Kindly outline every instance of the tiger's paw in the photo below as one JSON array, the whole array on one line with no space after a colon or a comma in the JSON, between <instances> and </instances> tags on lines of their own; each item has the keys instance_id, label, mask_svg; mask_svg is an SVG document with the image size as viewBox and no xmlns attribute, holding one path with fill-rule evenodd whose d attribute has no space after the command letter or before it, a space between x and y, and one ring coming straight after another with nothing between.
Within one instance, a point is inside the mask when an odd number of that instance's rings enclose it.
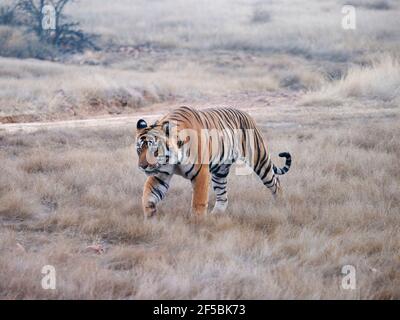
<instances>
[{"instance_id":1,"label":"tiger's paw","mask_svg":"<svg viewBox=\"0 0 400 320\"><path fill-rule=\"evenodd\" d=\"M211 210L211 214L221 214L225 212L228 205L228 201L224 201L226 202L216 202L214 207L212 211Z\"/></svg>"},{"instance_id":2,"label":"tiger's paw","mask_svg":"<svg viewBox=\"0 0 400 320\"><path fill-rule=\"evenodd\" d=\"M157 212L156 205L154 203L150 202L145 205L143 209L144 211L144 215L145 219L151 218L151 217L155 216Z\"/></svg>"},{"instance_id":3,"label":"tiger's paw","mask_svg":"<svg viewBox=\"0 0 400 320\"><path fill-rule=\"evenodd\" d=\"M274 199L278 200L282 198L283 194L283 190L281 186L280 181L278 177L276 177L276 190L274 194L272 195L274 195Z\"/></svg>"},{"instance_id":4,"label":"tiger's paw","mask_svg":"<svg viewBox=\"0 0 400 320\"><path fill-rule=\"evenodd\" d=\"M196 217L202 217L206 215L207 214L207 210L208 206L207 204L197 204L192 207L191 214L192 215Z\"/></svg>"}]
</instances>

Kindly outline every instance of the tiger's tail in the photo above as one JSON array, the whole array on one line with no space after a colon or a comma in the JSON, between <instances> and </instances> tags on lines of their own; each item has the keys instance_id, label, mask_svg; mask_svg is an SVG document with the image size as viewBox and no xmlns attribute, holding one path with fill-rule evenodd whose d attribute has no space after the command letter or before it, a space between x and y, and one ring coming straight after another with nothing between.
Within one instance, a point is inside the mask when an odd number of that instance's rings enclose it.
<instances>
[{"instance_id":1,"label":"tiger's tail","mask_svg":"<svg viewBox=\"0 0 400 320\"><path fill-rule=\"evenodd\" d=\"M276 175L282 175L288 172L291 166L291 157L290 153L286 152L281 152L283 153L279 153L279 157L286 158L285 164L284 167L280 168L279 168L274 165L273 166L273 170Z\"/></svg>"}]
</instances>

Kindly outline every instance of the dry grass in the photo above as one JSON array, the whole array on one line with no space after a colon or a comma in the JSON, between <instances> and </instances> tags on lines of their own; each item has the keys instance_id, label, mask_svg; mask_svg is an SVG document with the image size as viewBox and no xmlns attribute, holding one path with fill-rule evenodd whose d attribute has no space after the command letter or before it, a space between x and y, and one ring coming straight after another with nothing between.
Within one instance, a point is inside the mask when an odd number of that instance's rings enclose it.
<instances>
[{"instance_id":1,"label":"dry grass","mask_svg":"<svg viewBox=\"0 0 400 320\"><path fill-rule=\"evenodd\" d=\"M349 99L355 101L375 101L389 105L393 105L397 107L400 105L400 64L399 60L390 56L383 56L376 60L367 66L359 66L351 68L347 75L340 80L328 83L319 90L310 93L304 97L302 103L305 105L337 105L342 104Z\"/></svg>"},{"instance_id":2,"label":"dry grass","mask_svg":"<svg viewBox=\"0 0 400 320\"><path fill-rule=\"evenodd\" d=\"M29 60L8 59L0 58L1 63L0 70L0 83L2 87L0 98L2 105L0 116L25 115L31 115L39 119L46 117L60 117L64 118L79 115L86 115L127 112L154 103L166 100L172 96L169 87L159 85L137 73L131 73L121 70L108 69L94 66L70 66L57 63Z\"/></svg>"},{"instance_id":3,"label":"dry grass","mask_svg":"<svg viewBox=\"0 0 400 320\"><path fill-rule=\"evenodd\" d=\"M174 54L159 53L151 57L144 55L136 59L121 59L110 66L98 65L97 66L66 64L33 60L22 60L7 58L0 58L0 105L0 119L4 122L24 122L48 119L59 119L83 117L105 114L128 114L146 110L147 107L157 103L168 103L201 100L208 98L251 91L256 92L264 92L282 90L295 90L319 88L323 81L323 76L317 67L307 66L302 63L303 59L282 55L274 55L267 57L257 54L245 54L240 53L221 53L216 56L198 58L200 64L192 62L198 55L181 56ZM101 58L102 54L88 54L82 60ZM240 69L240 74L235 70Z\"/></svg>"},{"instance_id":4,"label":"dry grass","mask_svg":"<svg viewBox=\"0 0 400 320\"><path fill-rule=\"evenodd\" d=\"M254 176L231 176L229 186L231 203L226 214L209 217L197 224L186 218L190 203L189 181L176 177L165 201L161 204L159 217L149 221L143 221L140 200L144 176L137 170L132 133L129 129L72 131L43 131L30 134L2 135L0 139L0 222L0 294L2 298L107 298L201 298L214 299L295 298L400 299L400 237L398 232L400 225L399 168L400 146L397 137L400 132L396 120L353 123L351 130L341 124L331 128L305 127L300 134L297 129L268 129L266 133L273 153L288 149L294 156L294 164L290 173L282 179L285 192L283 200L274 203L270 194ZM57 290L44 291L40 286L42 265L53 264L57 271ZM341 266L351 264L357 268L357 290L341 290ZM85 249L93 243L102 244L107 251L100 256ZM26 250L17 247L18 242Z\"/></svg>"},{"instance_id":5,"label":"dry grass","mask_svg":"<svg viewBox=\"0 0 400 320\"><path fill-rule=\"evenodd\" d=\"M315 0L249 1L215 0L211 1L177 0L171 1L86 0L74 2L68 9L85 30L99 34L102 51L57 57L56 61L22 60L3 56L25 57L40 56L47 48L37 48L38 42L19 28L0 26L0 106L0 123L93 116L102 114L131 113L133 117L115 122L114 127L81 129L73 128L7 132L0 126L0 299L89 299L163 298L206 299L304 298L309 299L400 299L400 174L399 109L400 83L399 4L395 1L352 0L357 10L357 30L346 31L340 28L342 0L319 1ZM137 168L131 122L141 113L161 113L180 104L202 107L213 105L236 106L250 111L264 132L275 160L278 152L289 149L293 156L293 168L281 181L285 191L284 198L274 203L270 194L254 176L231 176L229 180L230 203L227 213L195 223L187 217L191 195L189 182L176 177L157 218L146 221L142 218L141 195L145 178ZM347 264L356 266L357 290L341 289L341 267ZM52 264L57 270L57 290L41 289L42 266ZM105 250L101 255L86 247L100 244Z\"/></svg>"},{"instance_id":6,"label":"dry grass","mask_svg":"<svg viewBox=\"0 0 400 320\"><path fill-rule=\"evenodd\" d=\"M354 1L357 9L357 32L347 33L339 27L342 18L341 9L344 3L342 0L319 0L243 1L220 0L214 1L177 0L155 1L138 0L134 2L127 0L117 0L112 3L104 0L88 0L69 7L69 13L83 23L83 27L91 32L102 34L104 43L113 44L146 44L168 49L213 50L260 50L268 53L275 52L306 56L310 58L334 61L346 61L355 59L363 53L369 53L379 48L385 51L397 41L389 36L396 34L399 27L398 13L400 9L396 1L380 1L362 0ZM372 5L378 2L387 4L387 10L380 10L383 5Z\"/></svg>"}]
</instances>

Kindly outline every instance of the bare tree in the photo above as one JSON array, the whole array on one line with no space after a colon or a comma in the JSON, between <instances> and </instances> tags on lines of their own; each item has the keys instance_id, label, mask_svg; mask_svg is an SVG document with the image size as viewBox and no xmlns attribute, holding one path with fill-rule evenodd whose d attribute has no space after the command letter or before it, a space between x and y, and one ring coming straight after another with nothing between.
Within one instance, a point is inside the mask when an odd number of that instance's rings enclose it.
<instances>
[{"instance_id":1,"label":"bare tree","mask_svg":"<svg viewBox=\"0 0 400 320\"><path fill-rule=\"evenodd\" d=\"M16 18L16 7L17 5L13 4L15 5L5 5L0 7L0 25L18 25L19 23L17 19Z\"/></svg>"},{"instance_id":2,"label":"bare tree","mask_svg":"<svg viewBox=\"0 0 400 320\"><path fill-rule=\"evenodd\" d=\"M25 13L28 21L25 23L31 26L34 31L42 41L45 41L63 49L63 51L81 51L87 48L97 49L94 43L95 36L84 33L80 28L78 22L71 22L67 16L63 12L67 4L74 0L18 0L17 7ZM54 28L45 29L43 26L43 22L46 18L44 10L46 8L52 8L52 19L54 19Z\"/></svg>"}]
</instances>

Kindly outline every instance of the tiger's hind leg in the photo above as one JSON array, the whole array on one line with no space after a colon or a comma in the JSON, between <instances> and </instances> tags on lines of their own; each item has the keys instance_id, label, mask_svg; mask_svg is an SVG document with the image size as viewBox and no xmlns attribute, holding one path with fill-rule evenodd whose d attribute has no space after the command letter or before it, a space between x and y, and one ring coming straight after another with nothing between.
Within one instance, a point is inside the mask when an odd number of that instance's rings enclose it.
<instances>
[{"instance_id":1,"label":"tiger's hind leg","mask_svg":"<svg viewBox=\"0 0 400 320\"><path fill-rule=\"evenodd\" d=\"M254 170L261 180L264 185L270 190L275 199L279 197L282 193L282 190L280 184L279 178L275 175L270 158L269 157L265 165L260 168L257 168Z\"/></svg>"},{"instance_id":2,"label":"tiger's hind leg","mask_svg":"<svg viewBox=\"0 0 400 320\"><path fill-rule=\"evenodd\" d=\"M216 194L216 201L213 209L211 213L214 214L223 213L226 209L228 205L227 190L227 176L229 173L229 167L231 166L221 166L217 172L212 174L212 185L213 189Z\"/></svg>"},{"instance_id":3,"label":"tiger's hind leg","mask_svg":"<svg viewBox=\"0 0 400 320\"><path fill-rule=\"evenodd\" d=\"M261 179L263 183L271 192L275 199L279 197L279 196L282 192L279 179L271 170L263 179Z\"/></svg>"}]
</instances>

